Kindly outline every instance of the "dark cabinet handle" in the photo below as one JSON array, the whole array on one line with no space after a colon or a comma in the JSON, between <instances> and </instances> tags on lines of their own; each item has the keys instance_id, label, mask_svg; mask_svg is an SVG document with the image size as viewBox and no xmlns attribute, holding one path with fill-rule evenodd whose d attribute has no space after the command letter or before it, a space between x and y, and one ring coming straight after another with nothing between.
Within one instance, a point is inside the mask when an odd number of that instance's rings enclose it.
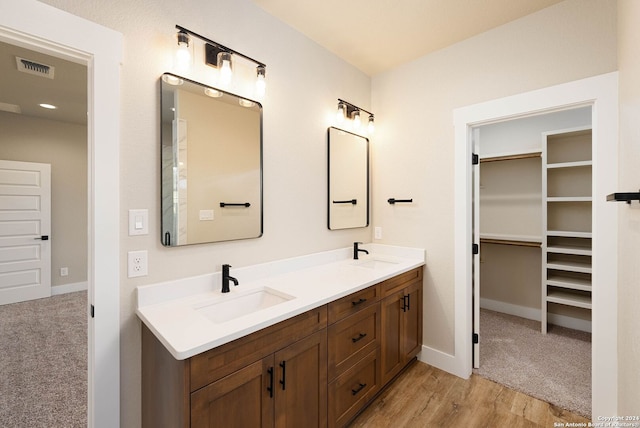
<instances>
[{"instance_id":1,"label":"dark cabinet handle","mask_svg":"<svg viewBox=\"0 0 640 428\"><path fill-rule=\"evenodd\" d=\"M409 293L407 296L406 294L407 302L407 310L410 310L410 296L411 296Z\"/></svg>"},{"instance_id":2,"label":"dark cabinet handle","mask_svg":"<svg viewBox=\"0 0 640 428\"><path fill-rule=\"evenodd\" d=\"M357 394L367 386L367 384L365 383L359 383L359 385L356 389L352 389L352 395L354 395L355 396Z\"/></svg>"},{"instance_id":3,"label":"dark cabinet handle","mask_svg":"<svg viewBox=\"0 0 640 428\"><path fill-rule=\"evenodd\" d=\"M286 386L286 361L283 361L279 364L282 369L282 379L279 381L282 386L282 390L285 390Z\"/></svg>"},{"instance_id":4,"label":"dark cabinet handle","mask_svg":"<svg viewBox=\"0 0 640 428\"><path fill-rule=\"evenodd\" d=\"M401 308L403 312L406 312L407 308L406 301L406 297L404 294L401 300L402 304Z\"/></svg>"},{"instance_id":5,"label":"dark cabinet handle","mask_svg":"<svg viewBox=\"0 0 640 428\"><path fill-rule=\"evenodd\" d=\"M274 378L274 369L275 368L271 367L268 369L268 373L270 377L269 383L269 387L266 389L270 392L269 393L270 398L273 398L273 394Z\"/></svg>"},{"instance_id":6,"label":"dark cabinet handle","mask_svg":"<svg viewBox=\"0 0 640 428\"><path fill-rule=\"evenodd\" d=\"M354 338L352 338L352 342L355 343L359 341L368 335L365 333L360 333L358 337Z\"/></svg>"},{"instance_id":7,"label":"dark cabinet handle","mask_svg":"<svg viewBox=\"0 0 640 428\"><path fill-rule=\"evenodd\" d=\"M361 298L357 301L352 301L352 306L356 306L366 302L368 300L365 298Z\"/></svg>"}]
</instances>

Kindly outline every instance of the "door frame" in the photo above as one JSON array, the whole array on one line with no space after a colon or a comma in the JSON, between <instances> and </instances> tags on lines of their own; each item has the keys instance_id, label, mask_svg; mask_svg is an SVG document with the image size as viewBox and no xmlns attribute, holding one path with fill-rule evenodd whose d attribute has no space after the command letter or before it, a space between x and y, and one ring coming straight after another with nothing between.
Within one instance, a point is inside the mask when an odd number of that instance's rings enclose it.
<instances>
[{"instance_id":1,"label":"door frame","mask_svg":"<svg viewBox=\"0 0 640 428\"><path fill-rule=\"evenodd\" d=\"M112 427L120 425L120 317L119 214L120 65L122 58L123 37L120 33L34 0L23 0L15 2L2 1L0 5L0 40L85 65L88 75L88 301L95 309L95 319L87 309L88 327L88 427Z\"/></svg>"},{"instance_id":2,"label":"door frame","mask_svg":"<svg viewBox=\"0 0 640 428\"><path fill-rule=\"evenodd\" d=\"M594 417L617 414L617 319L611 315L617 313L617 206L606 202L606 194L616 191L618 179L618 72L597 76L461 108L454 110L455 141L454 160L455 165L454 184L454 241L455 351L450 367L459 377L468 378L472 372L472 336L473 328L472 305L472 165L472 128L476 126L582 106L592 106L593 144L593 241L594 245L592 331L592 413Z\"/></svg>"}]
</instances>

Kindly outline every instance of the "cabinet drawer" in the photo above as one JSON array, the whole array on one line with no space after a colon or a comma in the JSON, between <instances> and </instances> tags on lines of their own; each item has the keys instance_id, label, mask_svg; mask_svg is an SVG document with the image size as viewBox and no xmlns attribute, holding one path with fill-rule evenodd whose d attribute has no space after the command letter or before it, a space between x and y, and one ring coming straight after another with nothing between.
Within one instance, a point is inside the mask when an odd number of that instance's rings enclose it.
<instances>
[{"instance_id":1,"label":"cabinet drawer","mask_svg":"<svg viewBox=\"0 0 640 428\"><path fill-rule=\"evenodd\" d=\"M376 303L380 297L380 285L377 284L337 300L328 304L328 323L331 324L339 320L355 313L362 309L363 309Z\"/></svg>"},{"instance_id":2,"label":"cabinet drawer","mask_svg":"<svg viewBox=\"0 0 640 428\"><path fill-rule=\"evenodd\" d=\"M368 354L354 366L348 370L329 385L329 427L340 427L344 426L373 398L380 388L380 374L378 360L379 354L377 349Z\"/></svg>"},{"instance_id":3,"label":"cabinet drawer","mask_svg":"<svg viewBox=\"0 0 640 428\"><path fill-rule=\"evenodd\" d=\"M382 282L381 284L382 290L382 296L385 297L398 291L404 288L413 282L418 281L422 281L423 272L423 268L419 267Z\"/></svg>"},{"instance_id":4,"label":"cabinet drawer","mask_svg":"<svg viewBox=\"0 0 640 428\"><path fill-rule=\"evenodd\" d=\"M357 361L378 347L380 339L380 305L376 304L361 310L357 313L329 326L328 331L328 335L329 341L328 345L329 351L328 367L329 379L333 379L338 376Z\"/></svg>"},{"instance_id":5,"label":"cabinet drawer","mask_svg":"<svg viewBox=\"0 0 640 428\"><path fill-rule=\"evenodd\" d=\"M190 383L190 388L192 392L202 387L242 368L294 342L326 327L327 323L327 309L325 305L238 339L234 341L195 356L191 358Z\"/></svg>"}]
</instances>

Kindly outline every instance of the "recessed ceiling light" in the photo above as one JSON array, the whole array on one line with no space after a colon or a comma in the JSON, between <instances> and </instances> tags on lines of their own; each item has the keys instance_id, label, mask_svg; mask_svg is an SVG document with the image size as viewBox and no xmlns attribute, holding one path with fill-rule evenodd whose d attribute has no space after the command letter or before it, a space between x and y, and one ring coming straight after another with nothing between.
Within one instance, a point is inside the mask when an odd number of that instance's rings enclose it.
<instances>
[{"instance_id":1,"label":"recessed ceiling light","mask_svg":"<svg viewBox=\"0 0 640 428\"><path fill-rule=\"evenodd\" d=\"M46 109L56 109L57 107L57 106L45 103L40 103L39 106Z\"/></svg>"}]
</instances>

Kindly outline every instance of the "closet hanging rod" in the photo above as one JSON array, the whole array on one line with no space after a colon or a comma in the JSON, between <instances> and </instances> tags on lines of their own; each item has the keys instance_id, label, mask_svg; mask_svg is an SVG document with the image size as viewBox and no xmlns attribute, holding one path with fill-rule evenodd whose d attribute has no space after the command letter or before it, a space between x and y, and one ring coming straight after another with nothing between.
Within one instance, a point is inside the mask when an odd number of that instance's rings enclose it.
<instances>
[{"instance_id":1,"label":"closet hanging rod","mask_svg":"<svg viewBox=\"0 0 640 428\"><path fill-rule=\"evenodd\" d=\"M505 245L517 246L532 247L536 247L541 248L541 242L522 241L516 240L501 239L489 238L481 238L480 243L494 244Z\"/></svg>"},{"instance_id":2,"label":"closet hanging rod","mask_svg":"<svg viewBox=\"0 0 640 428\"><path fill-rule=\"evenodd\" d=\"M507 155L488 157L484 158L480 158L480 163L500 161L515 160L525 159L532 158L537 158L541 157L542 152L532 152L530 153L526 153Z\"/></svg>"}]
</instances>

